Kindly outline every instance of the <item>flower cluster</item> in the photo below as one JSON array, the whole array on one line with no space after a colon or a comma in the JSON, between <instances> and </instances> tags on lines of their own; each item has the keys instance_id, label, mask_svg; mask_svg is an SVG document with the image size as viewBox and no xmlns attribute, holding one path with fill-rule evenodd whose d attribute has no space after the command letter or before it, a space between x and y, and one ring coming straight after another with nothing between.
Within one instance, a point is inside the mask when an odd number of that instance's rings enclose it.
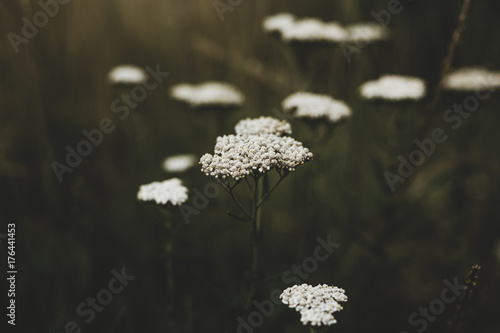
<instances>
[{"instance_id":1,"label":"flower cluster","mask_svg":"<svg viewBox=\"0 0 500 333\"><path fill-rule=\"evenodd\" d=\"M173 178L162 182L155 182L145 185L141 185L137 194L137 199L140 201L153 201L159 204L164 205L170 202L172 205L176 206L181 204L185 202L188 198L188 189L183 185L181 180L177 178Z\"/></svg>"},{"instance_id":2,"label":"flower cluster","mask_svg":"<svg viewBox=\"0 0 500 333\"><path fill-rule=\"evenodd\" d=\"M308 18L298 19L293 15L289 13L281 13L265 18L263 22L263 30L269 33L279 33L284 41L288 42L292 41L311 42L329 42L333 43L352 42L374 42L384 40L389 37L388 29L375 23L360 23L344 26L337 22L324 22L315 18Z\"/></svg>"},{"instance_id":3,"label":"flower cluster","mask_svg":"<svg viewBox=\"0 0 500 333\"><path fill-rule=\"evenodd\" d=\"M178 84L172 87L169 94L175 99L185 103L194 108L212 106L233 107L242 105L244 101L244 96L237 88L232 85L226 83L213 81L197 84L199 85L183 84Z\"/></svg>"},{"instance_id":4,"label":"flower cluster","mask_svg":"<svg viewBox=\"0 0 500 333\"><path fill-rule=\"evenodd\" d=\"M280 14L273 15L265 18L263 22L263 28L265 32L272 33L276 33L274 32L280 33L285 30L294 25L295 21L295 16L289 13L278 13Z\"/></svg>"},{"instance_id":5,"label":"flower cluster","mask_svg":"<svg viewBox=\"0 0 500 333\"><path fill-rule=\"evenodd\" d=\"M385 28L374 22L368 23L357 23L346 26L346 30L348 35L347 41L346 39L345 42L368 42L366 43L381 41L389 39L389 29Z\"/></svg>"},{"instance_id":6,"label":"flower cluster","mask_svg":"<svg viewBox=\"0 0 500 333\"><path fill-rule=\"evenodd\" d=\"M286 289L280 296L280 299L291 308L295 308L301 315L301 322L305 325L309 324L313 326L327 325L331 325L337 322L332 313L342 310L344 308L337 302L347 302L347 297L343 289L326 285L326 284L314 286L303 284L301 285L295 285Z\"/></svg>"},{"instance_id":7,"label":"flower cluster","mask_svg":"<svg viewBox=\"0 0 500 333\"><path fill-rule=\"evenodd\" d=\"M266 117L262 116L262 117L251 119L249 118L241 120L236 124L235 128L236 134L241 135L245 134L252 135L269 134L273 134L279 136L287 135L292 134L291 125L284 120L280 120L270 117Z\"/></svg>"},{"instance_id":8,"label":"flower cluster","mask_svg":"<svg viewBox=\"0 0 500 333\"><path fill-rule=\"evenodd\" d=\"M472 92L477 90L494 89L500 88L500 71L494 72L482 67L466 67L453 71L445 76L442 83L445 90L455 91Z\"/></svg>"},{"instance_id":9,"label":"flower cluster","mask_svg":"<svg viewBox=\"0 0 500 333\"><path fill-rule=\"evenodd\" d=\"M113 68L108 74L108 83L112 84L135 85L144 83L147 79L147 75L145 71L141 68L133 65L121 65Z\"/></svg>"},{"instance_id":10,"label":"flower cluster","mask_svg":"<svg viewBox=\"0 0 500 333\"><path fill-rule=\"evenodd\" d=\"M281 32L281 36L284 41L320 41L335 42L339 43L348 39L348 34L346 29L336 22L332 22L326 23L314 18L303 18L305 19L296 20L293 25L284 28Z\"/></svg>"},{"instance_id":11,"label":"flower cluster","mask_svg":"<svg viewBox=\"0 0 500 333\"><path fill-rule=\"evenodd\" d=\"M208 154L203 155L200 160L202 167L201 171L208 175L216 178L220 177L224 179L228 176L238 180L253 172L257 172L264 173L274 168L284 170L291 171L295 170L295 167L311 159L314 155L299 142L289 137L282 137L269 134L263 135L226 135L217 138L217 140L214 151L214 155Z\"/></svg>"},{"instance_id":12,"label":"flower cluster","mask_svg":"<svg viewBox=\"0 0 500 333\"><path fill-rule=\"evenodd\" d=\"M395 101L412 100L416 101L422 99L426 94L426 88L425 83L422 79L415 77L395 75L384 75L377 80L369 81L362 84L359 89L362 97L367 100L386 100Z\"/></svg>"},{"instance_id":13,"label":"flower cluster","mask_svg":"<svg viewBox=\"0 0 500 333\"><path fill-rule=\"evenodd\" d=\"M345 102L331 98L330 96L304 92L298 92L289 96L283 100L282 105L283 108L286 112L293 113L295 117L300 118L319 119L324 118L330 122L335 123L350 116L352 112L350 107Z\"/></svg>"},{"instance_id":14,"label":"flower cluster","mask_svg":"<svg viewBox=\"0 0 500 333\"><path fill-rule=\"evenodd\" d=\"M168 157L163 160L162 166L165 171L171 173L177 173L184 172L195 165L197 161L197 156L190 154L178 154L180 155L175 155Z\"/></svg>"}]
</instances>

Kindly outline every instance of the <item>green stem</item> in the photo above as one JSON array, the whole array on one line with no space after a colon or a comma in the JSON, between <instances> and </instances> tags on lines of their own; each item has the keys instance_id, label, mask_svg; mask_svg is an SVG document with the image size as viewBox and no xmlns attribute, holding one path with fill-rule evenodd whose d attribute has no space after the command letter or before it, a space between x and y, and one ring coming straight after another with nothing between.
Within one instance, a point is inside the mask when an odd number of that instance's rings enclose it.
<instances>
[{"instance_id":1,"label":"green stem","mask_svg":"<svg viewBox=\"0 0 500 333\"><path fill-rule=\"evenodd\" d=\"M255 294L258 268L258 249L261 232L261 207L257 204L261 201L262 197L263 184L262 183L263 177L266 177L266 175L262 176L254 176L253 201L252 227L251 242L252 247L251 270L251 278L250 289L249 294L247 300L247 307L250 306Z\"/></svg>"},{"instance_id":2,"label":"green stem","mask_svg":"<svg viewBox=\"0 0 500 333\"><path fill-rule=\"evenodd\" d=\"M239 201L234 194L232 190L231 190L228 192L235 203L240 209L248 218L252 218L252 214L251 216L250 214Z\"/></svg>"},{"instance_id":3,"label":"green stem","mask_svg":"<svg viewBox=\"0 0 500 333\"><path fill-rule=\"evenodd\" d=\"M285 172L284 174L280 174L280 179L270 188L268 192L267 192L263 195L261 194L260 198L257 202L257 207L260 207L263 203L276 188L287 175L288 175L289 171L285 170L284 172ZM267 173L263 176L267 177ZM262 192L262 187L261 190Z\"/></svg>"},{"instance_id":4,"label":"green stem","mask_svg":"<svg viewBox=\"0 0 500 333\"><path fill-rule=\"evenodd\" d=\"M165 217L166 217L164 225L165 227L165 240L166 272L166 286L167 308L166 307L167 320L169 324L169 327L173 327L173 322L174 318L173 313L174 305L173 307L174 301L173 299L174 295L174 282L173 259L173 240L172 225L169 211L165 209Z\"/></svg>"},{"instance_id":5,"label":"green stem","mask_svg":"<svg viewBox=\"0 0 500 333\"><path fill-rule=\"evenodd\" d=\"M254 273L257 271L258 255L258 250L257 248L261 230L261 210L262 198L263 186L262 182L261 177L255 179L254 203L253 228L253 242L252 269ZM262 176L266 177L267 175Z\"/></svg>"},{"instance_id":6,"label":"green stem","mask_svg":"<svg viewBox=\"0 0 500 333\"><path fill-rule=\"evenodd\" d=\"M310 326L308 326L310 333L316 333L316 329L314 327Z\"/></svg>"},{"instance_id":7,"label":"green stem","mask_svg":"<svg viewBox=\"0 0 500 333\"><path fill-rule=\"evenodd\" d=\"M217 182L222 188L225 191L230 195L234 202L238 207L246 216L247 218L252 219L252 215L248 212L236 197L233 192L234 187L240 182L238 181L232 186L231 187L229 183L226 183L217 178L214 178Z\"/></svg>"}]
</instances>

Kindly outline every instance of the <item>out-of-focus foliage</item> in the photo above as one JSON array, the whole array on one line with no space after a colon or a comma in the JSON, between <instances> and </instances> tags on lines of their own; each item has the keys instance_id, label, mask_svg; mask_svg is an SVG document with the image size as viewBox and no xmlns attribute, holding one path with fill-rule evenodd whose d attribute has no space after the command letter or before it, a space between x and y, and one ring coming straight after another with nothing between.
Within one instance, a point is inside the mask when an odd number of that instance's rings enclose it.
<instances>
[{"instance_id":1,"label":"out-of-focus foliage","mask_svg":"<svg viewBox=\"0 0 500 333\"><path fill-rule=\"evenodd\" d=\"M24 332L62 332L67 321L75 321L84 332L165 332L165 271L161 224L150 210L135 199L139 185L171 177L160 168L164 156L183 153L201 154L212 150L216 135L234 132L233 126L242 118L274 115L284 97L306 87L348 102L354 110L351 119L323 137L306 124L292 119L293 136L314 152L314 160L298 167L264 205L260 271L266 278L259 283L256 301L268 300L270 291L291 286L282 282L282 273L312 255L319 236L342 245L302 282L311 284L324 283L344 287L349 298L333 329L342 332L387 331L417 331L407 322L410 315L440 296L444 279L463 281L472 264L482 265L479 281L463 320L463 332L497 332L500 291L499 162L500 93L494 93L454 131L442 118L444 111L463 101L466 95L443 94L429 129L443 128L448 137L404 184L399 183L392 194L382 174L388 169L396 173L399 155L407 158L424 113L425 102L414 105L373 105L361 100L356 89L362 83L389 72L425 78L432 94L460 9L462 1L401 1L404 10L391 18L392 41L365 47L347 63L339 46L323 50L313 65L318 70L307 87L289 46L262 32L262 18L285 10L299 17L309 16L349 23L374 20L370 12L386 9L388 1L243 1L220 19L210 0L74 1L61 5L57 14L15 54L6 33L21 34L22 20L41 10L37 1L0 1L0 189L0 234L12 220L17 223L17 326ZM176 316L182 331L236 332L240 315L245 319L252 310L240 308L241 283L250 259L249 225L235 221L224 212L236 209L223 191L186 225L178 211L174 211L176 226L175 244ZM477 65L500 70L499 1L473 0L464 32L453 62L453 67ZM167 89L177 82L226 81L238 86L246 96L246 106L228 115L214 133L213 120L182 108L167 96ZM110 107L120 92L107 84L106 75L113 66L125 63L161 69L171 74L123 121ZM55 160L64 163L67 146L75 148L86 130L97 128L102 118L110 118L116 127L60 184L50 164ZM89 323L76 313L77 306L107 286L112 270L124 268L137 278ZM281 304L258 330L262 332L303 332L298 315ZM181 176L187 187L202 190L211 180L196 168ZM454 302L426 328L428 332L443 331L456 308ZM400 123L396 142L390 150L384 145L387 123L394 116ZM1 243L2 264L7 256Z\"/></svg>"}]
</instances>

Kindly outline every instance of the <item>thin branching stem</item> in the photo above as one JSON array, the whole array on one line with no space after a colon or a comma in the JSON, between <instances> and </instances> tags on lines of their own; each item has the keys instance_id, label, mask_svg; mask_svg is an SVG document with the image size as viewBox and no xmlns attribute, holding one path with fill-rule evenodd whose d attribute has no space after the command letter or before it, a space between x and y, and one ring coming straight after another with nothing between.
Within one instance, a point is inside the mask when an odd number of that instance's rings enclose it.
<instances>
[{"instance_id":1,"label":"thin branching stem","mask_svg":"<svg viewBox=\"0 0 500 333\"><path fill-rule=\"evenodd\" d=\"M253 219L253 217L248 211L240 202L235 195L233 191L234 187L239 184L240 180L237 181L231 186L229 182L227 183L223 181L218 178L214 178L217 183L221 186L223 190L227 192L231 197L234 202L238 207L246 216L247 218L252 219Z\"/></svg>"},{"instance_id":2,"label":"thin branching stem","mask_svg":"<svg viewBox=\"0 0 500 333\"><path fill-rule=\"evenodd\" d=\"M268 192L264 194L258 202L256 207L260 207L269 196L276 188L289 173L288 171L285 171L282 175L279 171L278 174L280 175L280 179L270 188Z\"/></svg>"},{"instance_id":3,"label":"thin branching stem","mask_svg":"<svg viewBox=\"0 0 500 333\"><path fill-rule=\"evenodd\" d=\"M251 193L253 193L254 190L251 185L249 181L248 182L248 177L243 178L245 179L245 183L246 183Z\"/></svg>"},{"instance_id":4,"label":"thin branching stem","mask_svg":"<svg viewBox=\"0 0 500 333\"><path fill-rule=\"evenodd\" d=\"M235 203L240 209L249 219L253 219L253 217L247 210L239 201L236 197L232 190L232 189L228 192Z\"/></svg>"},{"instance_id":5,"label":"thin branching stem","mask_svg":"<svg viewBox=\"0 0 500 333\"><path fill-rule=\"evenodd\" d=\"M232 189L232 187L228 186L230 185L225 183L225 182L218 178L213 177L213 178L222 188L224 190L229 194Z\"/></svg>"}]
</instances>

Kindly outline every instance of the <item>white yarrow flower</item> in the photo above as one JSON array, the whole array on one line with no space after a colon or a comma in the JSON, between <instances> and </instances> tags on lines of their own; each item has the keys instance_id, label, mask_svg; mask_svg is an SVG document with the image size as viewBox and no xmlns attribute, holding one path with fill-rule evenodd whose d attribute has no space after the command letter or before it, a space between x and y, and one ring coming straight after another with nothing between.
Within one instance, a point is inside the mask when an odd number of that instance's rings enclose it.
<instances>
[{"instance_id":1,"label":"white yarrow flower","mask_svg":"<svg viewBox=\"0 0 500 333\"><path fill-rule=\"evenodd\" d=\"M312 18L303 18L305 19L296 20L293 25L285 26L281 31L283 41L317 42L320 41L333 42L340 42L345 41L348 35L346 30L338 22L330 22L326 23L318 19Z\"/></svg>"},{"instance_id":2,"label":"white yarrow flower","mask_svg":"<svg viewBox=\"0 0 500 333\"><path fill-rule=\"evenodd\" d=\"M348 25L346 28L348 36L346 41L353 42L376 42L380 41L387 40L390 36L388 28L372 22L370 23L359 23Z\"/></svg>"},{"instance_id":3,"label":"white yarrow flower","mask_svg":"<svg viewBox=\"0 0 500 333\"><path fill-rule=\"evenodd\" d=\"M367 100L383 100L396 101L411 100L416 101L422 99L426 94L426 88L425 83L422 79L415 77L395 75L383 75L378 80L368 81L362 84L359 89L362 97Z\"/></svg>"},{"instance_id":4,"label":"white yarrow flower","mask_svg":"<svg viewBox=\"0 0 500 333\"><path fill-rule=\"evenodd\" d=\"M188 198L188 189L183 185L181 180L177 178L173 178L162 182L155 182L145 185L141 185L137 194L137 199L140 201L153 201L159 204L164 205L170 203L175 206L177 206L185 202Z\"/></svg>"},{"instance_id":5,"label":"white yarrow flower","mask_svg":"<svg viewBox=\"0 0 500 333\"><path fill-rule=\"evenodd\" d=\"M200 159L200 163L202 167L201 171L210 176L224 179L228 177L238 180L252 173L265 173L275 168L281 170L294 171L297 166L311 159L313 155L307 148L303 147L301 143L290 137L284 137L268 134L261 135L226 135L218 138L214 150L214 154L205 154Z\"/></svg>"},{"instance_id":6,"label":"white yarrow flower","mask_svg":"<svg viewBox=\"0 0 500 333\"><path fill-rule=\"evenodd\" d=\"M375 42L385 40L389 38L389 28L381 26L375 23L357 23L345 26L335 21L325 22L316 18L306 18L298 19L293 15L289 13L281 13L264 18L263 26L264 32L272 33L279 32L283 40L287 42L295 41L302 42L328 42L332 43L353 42Z\"/></svg>"},{"instance_id":7,"label":"white yarrow flower","mask_svg":"<svg viewBox=\"0 0 500 333\"><path fill-rule=\"evenodd\" d=\"M289 13L281 13L267 17L263 21L263 28L265 32L270 33L278 32L281 33L285 29L293 25L295 20L295 16Z\"/></svg>"},{"instance_id":8,"label":"white yarrow flower","mask_svg":"<svg viewBox=\"0 0 500 333\"><path fill-rule=\"evenodd\" d=\"M245 119L241 120L236 124L235 129L236 134L240 135L247 134L253 135L266 134L272 134L280 136L292 134L291 125L284 120L280 120L270 117L266 117L262 116L262 117L252 119L250 118Z\"/></svg>"},{"instance_id":9,"label":"white yarrow flower","mask_svg":"<svg viewBox=\"0 0 500 333\"><path fill-rule=\"evenodd\" d=\"M467 92L473 92L477 90L494 89L500 88L500 71L491 71L483 67L465 67L453 71L444 77L442 82L444 90Z\"/></svg>"},{"instance_id":10,"label":"white yarrow flower","mask_svg":"<svg viewBox=\"0 0 500 333\"><path fill-rule=\"evenodd\" d=\"M280 296L283 303L294 309L301 314L301 321L303 325L322 326L320 325L328 326L337 323L336 319L334 318L333 313L344 309L338 302L347 302L347 297L343 289L326 285L326 284L314 286L303 284L301 285L295 285L286 289Z\"/></svg>"},{"instance_id":11,"label":"white yarrow flower","mask_svg":"<svg viewBox=\"0 0 500 333\"><path fill-rule=\"evenodd\" d=\"M177 100L185 103L194 108L201 107L212 106L233 107L242 105L244 101L244 95L234 86L227 83L212 81L205 82L196 85L188 84L182 84L174 85L170 90L171 97Z\"/></svg>"},{"instance_id":12,"label":"white yarrow flower","mask_svg":"<svg viewBox=\"0 0 500 333\"><path fill-rule=\"evenodd\" d=\"M169 173L179 173L187 171L190 168L197 164L197 156L190 154L178 154L180 155L175 155L168 157L163 160L162 166L164 170Z\"/></svg>"},{"instance_id":13,"label":"white yarrow flower","mask_svg":"<svg viewBox=\"0 0 500 333\"><path fill-rule=\"evenodd\" d=\"M147 73L142 68L132 65L121 65L113 68L108 74L108 82L111 84L137 85L144 83L147 79Z\"/></svg>"},{"instance_id":14,"label":"white yarrow flower","mask_svg":"<svg viewBox=\"0 0 500 333\"><path fill-rule=\"evenodd\" d=\"M330 96L317 94L306 92L296 92L283 100L282 105L283 109L287 112L294 114L295 117L300 118L319 119L323 118L330 122L335 123L350 116L352 112L350 107L345 102L331 98Z\"/></svg>"}]
</instances>

